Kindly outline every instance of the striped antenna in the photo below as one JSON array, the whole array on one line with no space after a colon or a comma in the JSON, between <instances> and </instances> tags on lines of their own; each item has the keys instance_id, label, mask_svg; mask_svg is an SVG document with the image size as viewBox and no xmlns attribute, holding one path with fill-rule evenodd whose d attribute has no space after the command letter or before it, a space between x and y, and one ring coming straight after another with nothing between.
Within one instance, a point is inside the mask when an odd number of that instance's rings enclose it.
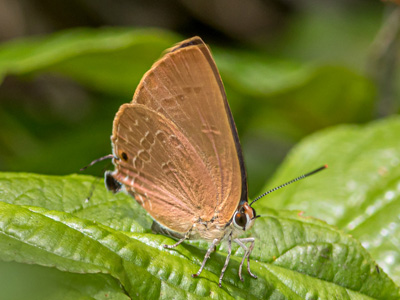
<instances>
[{"instance_id":1,"label":"striped antenna","mask_svg":"<svg viewBox=\"0 0 400 300\"><path fill-rule=\"evenodd\" d=\"M92 166L98 162L109 159L115 158L113 154L109 154L109 155L104 156L97 159L93 161L88 165L80 169L80 171L83 171Z\"/></svg>"},{"instance_id":2,"label":"striped antenna","mask_svg":"<svg viewBox=\"0 0 400 300\"><path fill-rule=\"evenodd\" d=\"M324 165L324 166L318 168L310 172L300 176L279 186L272 189L266 192L259 196L250 203L250 206L255 202L268 194L269 194L290 184L300 180L314 174L327 168L328 168L328 165Z\"/></svg>"},{"instance_id":3,"label":"striped antenna","mask_svg":"<svg viewBox=\"0 0 400 300\"><path fill-rule=\"evenodd\" d=\"M83 171L92 166L96 163L105 160L115 158L113 154L109 154L109 155L104 156L93 161L88 165L80 169L80 171ZM90 188L88 197L85 200L85 202L88 202L92 197L96 186L101 178L99 177L97 177L92 183L91 187ZM102 173L104 174L104 172L108 169L111 164L111 162L103 169Z\"/></svg>"}]
</instances>

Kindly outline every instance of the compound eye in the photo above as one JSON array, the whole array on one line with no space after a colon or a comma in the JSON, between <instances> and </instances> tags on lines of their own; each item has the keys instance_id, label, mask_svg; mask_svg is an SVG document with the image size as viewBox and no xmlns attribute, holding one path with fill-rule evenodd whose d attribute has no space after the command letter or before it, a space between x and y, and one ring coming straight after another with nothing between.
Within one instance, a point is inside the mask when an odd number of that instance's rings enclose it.
<instances>
[{"instance_id":1,"label":"compound eye","mask_svg":"<svg viewBox=\"0 0 400 300\"><path fill-rule=\"evenodd\" d=\"M244 213L237 212L235 216L234 221L235 225L237 225L237 226L242 228L243 229L245 228L247 221L246 214Z\"/></svg>"}]
</instances>

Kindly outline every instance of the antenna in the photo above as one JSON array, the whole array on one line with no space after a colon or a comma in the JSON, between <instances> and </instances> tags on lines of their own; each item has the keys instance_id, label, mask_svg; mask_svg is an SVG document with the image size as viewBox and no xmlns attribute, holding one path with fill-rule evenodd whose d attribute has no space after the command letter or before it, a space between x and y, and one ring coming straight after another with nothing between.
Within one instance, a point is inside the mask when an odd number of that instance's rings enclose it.
<instances>
[{"instance_id":1,"label":"antenna","mask_svg":"<svg viewBox=\"0 0 400 300\"><path fill-rule=\"evenodd\" d=\"M109 155L104 156L97 159L91 162L91 163L84 167L79 170L82 171L83 171L92 166L98 162L108 159L110 159L115 158L113 154L109 154Z\"/></svg>"},{"instance_id":2,"label":"antenna","mask_svg":"<svg viewBox=\"0 0 400 300\"><path fill-rule=\"evenodd\" d=\"M250 206L255 202L268 194L269 194L290 184L295 182L312 175L325 169L328 168L328 165L324 165L324 166L318 168L310 172L300 176L294 179L283 184L268 191L259 196L250 203Z\"/></svg>"},{"instance_id":3,"label":"antenna","mask_svg":"<svg viewBox=\"0 0 400 300\"><path fill-rule=\"evenodd\" d=\"M104 156L97 159L93 161L88 165L80 169L80 171L83 171L90 167L96 163L105 160L115 158L114 155L110 154L105 156ZM85 202L87 202L92 198L95 188L95 187L98 183L100 179L101 178L96 178L92 183L91 187L90 188L88 197L85 200ZM107 168L111 165L111 161L103 170L102 173L104 173Z\"/></svg>"}]
</instances>

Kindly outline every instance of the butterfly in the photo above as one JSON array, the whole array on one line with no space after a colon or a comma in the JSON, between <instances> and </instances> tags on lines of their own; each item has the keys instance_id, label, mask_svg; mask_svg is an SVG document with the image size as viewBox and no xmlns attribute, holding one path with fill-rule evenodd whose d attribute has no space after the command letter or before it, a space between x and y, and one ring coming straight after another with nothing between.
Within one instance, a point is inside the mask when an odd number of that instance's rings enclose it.
<instances>
[{"instance_id":1,"label":"butterfly","mask_svg":"<svg viewBox=\"0 0 400 300\"><path fill-rule=\"evenodd\" d=\"M202 239L210 242L211 244L197 273L191 276L196 277L200 275L209 257L219 243L226 241L228 245L228 254L219 278L220 287L230 258L232 241L236 243L245 250L239 268L239 278L243 281L242 268L247 259L247 270L251 277L258 278L251 272L249 259L255 243L255 238L251 237L240 238L243 233L251 228L258 216L251 204L269 192L264 194L249 204L247 179L245 165L237 131L226 96L223 84L216 65L208 47L199 37L193 37L182 42L167 50L163 57L157 61L143 77L137 88L132 101L121 106L114 119L111 139L113 154L107 157L112 159L115 170L105 172L105 182L107 189L115 193L122 190L133 196L154 220L152 230L179 240L173 245L164 245L165 248L174 248L186 240ZM305 174L292 182L309 175Z\"/></svg>"}]
</instances>

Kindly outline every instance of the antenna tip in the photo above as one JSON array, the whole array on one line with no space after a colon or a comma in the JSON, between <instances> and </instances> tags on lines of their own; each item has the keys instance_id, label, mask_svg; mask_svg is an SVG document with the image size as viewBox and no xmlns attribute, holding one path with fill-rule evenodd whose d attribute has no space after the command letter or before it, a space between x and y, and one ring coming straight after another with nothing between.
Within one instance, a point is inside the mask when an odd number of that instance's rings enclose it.
<instances>
[{"instance_id":1,"label":"antenna tip","mask_svg":"<svg viewBox=\"0 0 400 300\"><path fill-rule=\"evenodd\" d=\"M328 168L328 164L326 164L325 163L324 168Z\"/></svg>"}]
</instances>

